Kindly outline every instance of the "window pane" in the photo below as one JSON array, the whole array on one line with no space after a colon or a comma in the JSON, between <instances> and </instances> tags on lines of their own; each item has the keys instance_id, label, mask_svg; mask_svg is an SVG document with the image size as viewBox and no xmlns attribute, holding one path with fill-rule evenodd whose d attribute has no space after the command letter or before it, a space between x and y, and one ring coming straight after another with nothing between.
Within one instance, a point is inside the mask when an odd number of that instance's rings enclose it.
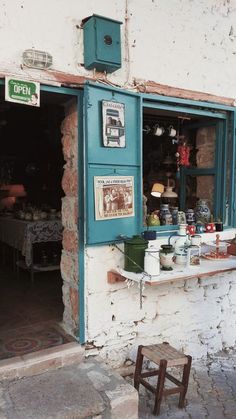
<instances>
[{"instance_id":1,"label":"window pane","mask_svg":"<svg viewBox=\"0 0 236 419\"><path fill-rule=\"evenodd\" d=\"M215 152L216 134L216 130L215 126L211 126L207 127L203 127L198 129L196 133L195 146L193 149L194 154L194 148L196 154L195 161L193 166L199 168L210 168L214 167L215 163Z\"/></svg>"},{"instance_id":2,"label":"window pane","mask_svg":"<svg viewBox=\"0 0 236 419\"><path fill-rule=\"evenodd\" d=\"M186 175L186 203L185 208L195 208L196 204L199 199L203 199L207 201L208 206L213 214L214 212L214 175L206 176L196 176Z\"/></svg>"}]
</instances>

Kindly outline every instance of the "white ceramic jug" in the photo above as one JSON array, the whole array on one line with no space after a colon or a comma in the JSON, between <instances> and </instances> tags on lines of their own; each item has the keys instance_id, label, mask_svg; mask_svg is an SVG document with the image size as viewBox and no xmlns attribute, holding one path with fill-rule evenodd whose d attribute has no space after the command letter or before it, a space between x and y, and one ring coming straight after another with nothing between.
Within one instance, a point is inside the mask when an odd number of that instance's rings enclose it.
<instances>
[{"instance_id":1,"label":"white ceramic jug","mask_svg":"<svg viewBox=\"0 0 236 419\"><path fill-rule=\"evenodd\" d=\"M187 263L187 252L188 248L191 244L191 242L188 235L187 234L186 230L187 226L186 224L180 224L179 226L179 230L176 236L173 236L169 238L175 237L175 242L173 244L175 251L175 263L178 265L186 265Z\"/></svg>"},{"instance_id":2,"label":"white ceramic jug","mask_svg":"<svg viewBox=\"0 0 236 419\"><path fill-rule=\"evenodd\" d=\"M159 252L157 248L151 246L145 250L144 265L144 270L147 274L152 275L159 275L160 273L160 267Z\"/></svg>"}]
</instances>

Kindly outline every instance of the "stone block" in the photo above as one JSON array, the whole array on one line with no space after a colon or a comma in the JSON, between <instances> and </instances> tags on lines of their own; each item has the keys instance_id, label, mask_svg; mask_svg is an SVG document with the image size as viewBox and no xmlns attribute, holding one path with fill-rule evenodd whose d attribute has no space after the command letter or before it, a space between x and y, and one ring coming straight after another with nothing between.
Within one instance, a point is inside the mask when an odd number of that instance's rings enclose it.
<instances>
[{"instance_id":1,"label":"stone block","mask_svg":"<svg viewBox=\"0 0 236 419\"><path fill-rule=\"evenodd\" d=\"M78 275L78 256L77 254L73 254L66 252L63 249L61 257L61 265L60 263L61 272L63 280L74 285L78 285L79 278Z\"/></svg>"},{"instance_id":2,"label":"stone block","mask_svg":"<svg viewBox=\"0 0 236 419\"><path fill-rule=\"evenodd\" d=\"M66 196L71 197L75 196L74 197L78 195L78 173L77 169L69 168L66 164L65 169L63 174L62 183L62 187L64 192Z\"/></svg>"},{"instance_id":3,"label":"stone block","mask_svg":"<svg viewBox=\"0 0 236 419\"><path fill-rule=\"evenodd\" d=\"M76 197L63 197L62 200L62 223L64 227L70 230L77 230L78 226L77 221L78 223L78 198Z\"/></svg>"},{"instance_id":4,"label":"stone block","mask_svg":"<svg viewBox=\"0 0 236 419\"><path fill-rule=\"evenodd\" d=\"M62 242L63 250L68 252L75 253L77 254L78 250L78 235L77 231L73 230L64 229L63 232L63 237Z\"/></svg>"},{"instance_id":5,"label":"stone block","mask_svg":"<svg viewBox=\"0 0 236 419\"><path fill-rule=\"evenodd\" d=\"M114 390L106 391L105 393L109 400L111 408L111 419L120 419L121 417L125 419L138 419L138 393L133 387L126 384L119 384Z\"/></svg>"}]
</instances>

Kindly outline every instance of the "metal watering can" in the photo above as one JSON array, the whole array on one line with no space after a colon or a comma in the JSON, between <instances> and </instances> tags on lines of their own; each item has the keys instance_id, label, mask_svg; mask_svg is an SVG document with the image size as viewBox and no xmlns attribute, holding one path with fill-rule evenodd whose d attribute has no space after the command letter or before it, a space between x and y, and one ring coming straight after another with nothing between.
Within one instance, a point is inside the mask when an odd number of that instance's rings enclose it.
<instances>
[{"instance_id":1,"label":"metal watering can","mask_svg":"<svg viewBox=\"0 0 236 419\"><path fill-rule=\"evenodd\" d=\"M125 264L124 268L126 271L138 273L143 272L144 268L144 262L145 250L148 246L148 241L143 238L142 236L138 235L134 235L133 237L124 241Z\"/></svg>"}]
</instances>

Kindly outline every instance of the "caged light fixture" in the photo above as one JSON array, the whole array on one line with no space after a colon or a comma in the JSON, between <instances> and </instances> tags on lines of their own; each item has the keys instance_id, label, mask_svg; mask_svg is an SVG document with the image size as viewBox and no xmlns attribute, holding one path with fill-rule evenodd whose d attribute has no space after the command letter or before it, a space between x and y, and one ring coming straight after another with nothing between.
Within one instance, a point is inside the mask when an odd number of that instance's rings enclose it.
<instances>
[{"instance_id":1,"label":"caged light fixture","mask_svg":"<svg viewBox=\"0 0 236 419\"><path fill-rule=\"evenodd\" d=\"M28 67L39 69L46 69L52 66L53 62L53 60L52 55L44 51L35 50L33 49L28 49L23 52L22 58L23 56L23 64Z\"/></svg>"}]
</instances>

